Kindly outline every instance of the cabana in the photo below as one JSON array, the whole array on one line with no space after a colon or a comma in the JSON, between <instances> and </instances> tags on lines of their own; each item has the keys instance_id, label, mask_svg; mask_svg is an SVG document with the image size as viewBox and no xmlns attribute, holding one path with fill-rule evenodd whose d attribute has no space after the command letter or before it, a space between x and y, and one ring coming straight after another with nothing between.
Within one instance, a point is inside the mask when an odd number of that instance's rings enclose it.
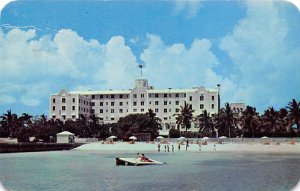
<instances>
[{"instance_id":1,"label":"cabana","mask_svg":"<svg viewBox=\"0 0 300 191\"><path fill-rule=\"evenodd\" d=\"M57 143L75 143L75 135L72 133L67 131L63 131L63 132L57 134Z\"/></svg>"}]
</instances>

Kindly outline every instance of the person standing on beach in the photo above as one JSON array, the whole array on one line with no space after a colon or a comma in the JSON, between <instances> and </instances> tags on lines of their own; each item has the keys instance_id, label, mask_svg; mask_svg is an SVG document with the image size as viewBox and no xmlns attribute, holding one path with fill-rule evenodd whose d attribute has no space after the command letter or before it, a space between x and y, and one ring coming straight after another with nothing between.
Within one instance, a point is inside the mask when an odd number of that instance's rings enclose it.
<instances>
[{"instance_id":1,"label":"person standing on beach","mask_svg":"<svg viewBox=\"0 0 300 191\"><path fill-rule=\"evenodd\" d=\"M201 151L201 142L199 142L199 151Z\"/></svg>"},{"instance_id":2,"label":"person standing on beach","mask_svg":"<svg viewBox=\"0 0 300 191\"><path fill-rule=\"evenodd\" d=\"M167 150L169 153L169 145L167 145Z\"/></svg>"},{"instance_id":3,"label":"person standing on beach","mask_svg":"<svg viewBox=\"0 0 300 191\"><path fill-rule=\"evenodd\" d=\"M214 151L216 151L216 144L214 144Z\"/></svg>"},{"instance_id":4,"label":"person standing on beach","mask_svg":"<svg viewBox=\"0 0 300 191\"><path fill-rule=\"evenodd\" d=\"M158 145L158 152L160 152L160 143L158 143L157 147Z\"/></svg>"},{"instance_id":5,"label":"person standing on beach","mask_svg":"<svg viewBox=\"0 0 300 191\"><path fill-rule=\"evenodd\" d=\"M172 152L174 152L174 145L172 143Z\"/></svg>"},{"instance_id":6,"label":"person standing on beach","mask_svg":"<svg viewBox=\"0 0 300 191\"><path fill-rule=\"evenodd\" d=\"M178 151L180 151L180 143L178 143Z\"/></svg>"},{"instance_id":7,"label":"person standing on beach","mask_svg":"<svg viewBox=\"0 0 300 191\"><path fill-rule=\"evenodd\" d=\"M186 150L187 152L187 148L189 147L189 141L187 139L186 144Z\"/></svg>"}]
</instances>

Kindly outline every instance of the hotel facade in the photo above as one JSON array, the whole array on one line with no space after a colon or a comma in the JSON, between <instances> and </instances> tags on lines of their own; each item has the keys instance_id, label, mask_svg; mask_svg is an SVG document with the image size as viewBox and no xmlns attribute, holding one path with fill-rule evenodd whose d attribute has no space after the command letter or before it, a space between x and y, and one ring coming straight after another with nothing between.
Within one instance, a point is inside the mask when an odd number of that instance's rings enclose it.
<instances>
[{"instance_id":1,"label":"hotel facade","mask_svg":"<svg viewBox=\"0 0 300 191\"><path fill-rule=\"evenodd\" d=\"M168 135L170 128L176 128L176 116L173 115L180 112L180 107L187 103L191 105L194 111L193 115L196 116L207 110L212 115L218 113L220 106L220 85L217 85L216 89L207 89L201 86L188 89L171 89L173 88L158 90L154 89L153 86L148 86L148 79L137 79L135 82L135 86L133 89L123 90L83 91L69 91L63 90L56 94L52 94L50 97L50 116L55 119L59 119L64 121L68 119L77 119L82 114L87 117L93 113L99 118L101 123L116 123L120 118L130 114L147 113L148 109L152 109L156 116L162 120L162 130L159 131L160 135ZM191 129L188 131L198 131L197 125L193 123Z\"/></svg>"}]
</instances>

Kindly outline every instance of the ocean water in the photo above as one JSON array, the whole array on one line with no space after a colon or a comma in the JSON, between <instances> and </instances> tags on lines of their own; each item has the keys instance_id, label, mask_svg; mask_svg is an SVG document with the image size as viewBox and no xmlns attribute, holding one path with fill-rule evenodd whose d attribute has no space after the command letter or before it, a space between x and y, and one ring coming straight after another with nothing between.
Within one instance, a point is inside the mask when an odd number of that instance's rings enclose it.
<instances>
[{"instance_id":1,"label":"ocean water","mask_svg":"<svg viewBox=\"0 0 300 191\"><path fill-rule=\"evenodd\" d=\"M169 190L198 191L232 191L236 190L247 191L287 191L292 189L296 185L300 178L300 158L298 154L267 154L216 152L188 152L182 151L178 152L144 153L150 158L168 163L165 165L141 166L115 166L115 157L134 157L136 153L118 153L91 151L55 151L53 152L21 153L7 154L0 154L0 181L8 190L19 191L99 191L129 190L131 191L150 190L165 191Z\"/></svg>"}]
</instances>

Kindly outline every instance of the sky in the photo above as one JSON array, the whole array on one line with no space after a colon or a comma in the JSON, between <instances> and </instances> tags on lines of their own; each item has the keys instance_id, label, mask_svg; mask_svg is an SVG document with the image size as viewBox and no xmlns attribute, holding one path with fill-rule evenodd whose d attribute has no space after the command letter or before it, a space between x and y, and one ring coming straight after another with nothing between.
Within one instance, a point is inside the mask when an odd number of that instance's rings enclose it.
<instances>
[{"instance_id":1,"label":"sky","mask_svg":"<svg viewBox=\"0 0 300 191\"><path fill-rule=\"evenodd\" d=\"M0 19L0 115L10 109L16 114L29 113L33 115L49 114L49 104L50 94L58 93L61 89L74 90L90 90L129 89L134 87L134 80L141 77L138 64L144 65L142 78L147 78L156 89L179 88L191 88L197 86L216 89L217 84L221 84L221 107L226 103L241 102L257 108L260 113L272 106L276 109L284 108L293 98L300 102L300 13L295 5L286 1L151 1L138 1L60 0L56 1L46 0L17 0L3 6Z\"/></svg>"}]
</instances>

